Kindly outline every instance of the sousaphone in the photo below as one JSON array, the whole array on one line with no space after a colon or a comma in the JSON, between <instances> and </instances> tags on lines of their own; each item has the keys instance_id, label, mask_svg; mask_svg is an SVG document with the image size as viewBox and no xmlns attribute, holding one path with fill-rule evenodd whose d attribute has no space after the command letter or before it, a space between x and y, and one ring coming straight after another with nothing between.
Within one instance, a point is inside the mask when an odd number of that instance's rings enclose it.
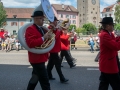
<instances>
[{"instance_id":1,"label":"sousaphone","mask_svg":"<svg viewBox=\"0 0 120 90\"><path fill-rule=\"evenodd\" d=\"M26 43L25 39L25 35L24 37L26 29L30 26L33 25L33 22L29 23L28 23L22 26L18 32L18 39L21 45L30 52L40 54L46 53L50 51L54 46L55 44L55 38L52 39L51 43L48 47L44 48L39 48L41 49L35 48L29 48ZM33 15L35 11L43 11L46 16L48 19L49 20L52 22L54 21L54 15L53 10L50 4L49 0L41 0L41 4L36 8L34 9L33 13ZM43 28L47 29L44 27L43 27Z\"/></svg>"}]
</instances>

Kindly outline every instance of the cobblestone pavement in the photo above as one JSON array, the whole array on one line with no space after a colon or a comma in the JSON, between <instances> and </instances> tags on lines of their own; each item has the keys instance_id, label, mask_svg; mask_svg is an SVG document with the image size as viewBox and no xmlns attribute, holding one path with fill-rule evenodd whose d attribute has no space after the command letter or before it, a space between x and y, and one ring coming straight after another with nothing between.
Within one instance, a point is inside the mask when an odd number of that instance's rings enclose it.
<instances>
[{"instance_id":1,"label":"cobblestone pavement","mask_svg":"<svg viewBox=\"0 0 120 90\"><path fill-rule=\"evenodd\" d=\"M76 61L77 66L74 68L70 69L70 68L65 60L62 64L65 67L62 67L63 75L64 73L65 77L69 79L69 82L65 84L61 84L59 80L58 74L57 74L55 69L53 69L53 76L57 79L53 81L50 81L51 86L51 90L98 90L99 81L99 77L100 73L98 69L98 62L94 62L94 59L98 52L96 51L93 53L92 53L88 51L71 51L73 57L77 59L77 63ZM31 76L31 73L32 69L28 61L27 52L26 50L20 50L22 51L18 51L4 52L0 51L0 90L26 90L27 85L29 80ZM38 84L35 90L41 90L40 85Z\"/></svg>"}]
</instances>

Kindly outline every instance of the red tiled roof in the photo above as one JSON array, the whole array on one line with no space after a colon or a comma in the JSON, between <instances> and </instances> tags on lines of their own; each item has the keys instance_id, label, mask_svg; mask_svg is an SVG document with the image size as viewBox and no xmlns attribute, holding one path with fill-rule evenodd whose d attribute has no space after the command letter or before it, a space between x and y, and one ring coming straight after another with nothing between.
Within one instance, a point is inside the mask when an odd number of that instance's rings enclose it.
<instances>
[{"instance_id":1,"label":"red tiled roof","mask_svg":"<svg viewBox=\"0 0 120 90\"><path fill-rule=\"evenodd\" d=\"M114 4L112 5L111 5L107 7L104 8L102 12L103 13L107 12L108 7L110 9L109 12L111 12L115 4ZM120 2L117 3L120 5Z\"/></svg>"},{"instance_id":2,"label":"red tiled roof","mask_svg":"<svg viewBox=\"0 0 120 90\"><path fill-rule=\"evenodd\" d=\"M7 16L8 14L7 18L13 18L13 15L17 15L17 18L31 18L31 15L34 9L35 8L5 8L6 12Z\"/></svg>"},{"instance_id":3,"label":"red tiled roof","mask_svg":"<svg viewBox=\"0 0 120 90\"><path fill-rule=\"evenodd\" d=\"M34 8L5 8L7 16L7 18L14 18L14 15L17 15L16 19L17 18L31 18L31 16L34 10ZM62 10L67 11L65 10L69 7L72 12L78 12L77 9L72 6L68 5L64 5L64 7L66 8L62 9L62 5L60 4L52 4L53 7L57 10Z\"/></svg>"}]
</instances>

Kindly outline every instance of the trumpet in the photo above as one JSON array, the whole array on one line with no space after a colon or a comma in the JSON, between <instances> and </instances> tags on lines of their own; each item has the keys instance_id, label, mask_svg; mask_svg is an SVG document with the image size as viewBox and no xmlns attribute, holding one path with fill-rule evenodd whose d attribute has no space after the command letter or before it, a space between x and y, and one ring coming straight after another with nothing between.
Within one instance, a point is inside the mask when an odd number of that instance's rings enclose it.
<instances>
[{"instance_id":1,"label":"trumpet","mask_svg":"<svg viewBox=\"0 0 120 90\"><path fill-rule=\"evenodd\" d=\"M59 21L56 27L57 28L61 29L62 28L64 29L68 29L70 25L70 21L67 17L67 19L63 21Z\"/></svg>"},{"instance_id":2,"label":"trumpet","mask_svg":"<svg viewBox=\"0 0 120 90\"><path fill-rule=\"evenodd\" d=\"M48 32L51 36L51 38L47 38L43 43L41 46L37 47L34 48L38 49L43 49L47 48L51 45L53 40L54 40L55 36L55 34L53 32L54 28L50 28L50 29L43 27L43 29L47 30L47 34Z\"/></svg>"}]
</instances>

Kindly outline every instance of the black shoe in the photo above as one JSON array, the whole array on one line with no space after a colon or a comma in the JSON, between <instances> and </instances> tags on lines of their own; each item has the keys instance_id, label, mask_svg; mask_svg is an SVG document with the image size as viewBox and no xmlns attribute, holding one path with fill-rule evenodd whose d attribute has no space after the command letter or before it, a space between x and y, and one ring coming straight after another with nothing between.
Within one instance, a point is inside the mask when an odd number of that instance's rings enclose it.
<instances>
[{"instance_id":1,"label":"black shoe","mask_svg":"<svg viewBox=\"0 0 120 90\"><path fill-rule=\"evenodd\" d=\"M68 79L65 79L60 81L61 83L65 83L69 81Z\"/></svg>"},{"instance_id":2,"label":"black shoe","mask_svg":"<svg viewBox=\"0 0 120 90\"><path fill-rule=\"evenodd\" d=\"M51 77L53 78L49 78L49 80L55 80L55 78Z\"/></svg>"},{"instance_id":3,"label":"black shoe","mask_svg":"<svg viewBox=\"0 0 120 90\"><path fill-rule=\"evenodd\" d=\"M76 64L73 64L73 65L69 67L72 68L76 66Z\"/></svg>"}]
</instances>

